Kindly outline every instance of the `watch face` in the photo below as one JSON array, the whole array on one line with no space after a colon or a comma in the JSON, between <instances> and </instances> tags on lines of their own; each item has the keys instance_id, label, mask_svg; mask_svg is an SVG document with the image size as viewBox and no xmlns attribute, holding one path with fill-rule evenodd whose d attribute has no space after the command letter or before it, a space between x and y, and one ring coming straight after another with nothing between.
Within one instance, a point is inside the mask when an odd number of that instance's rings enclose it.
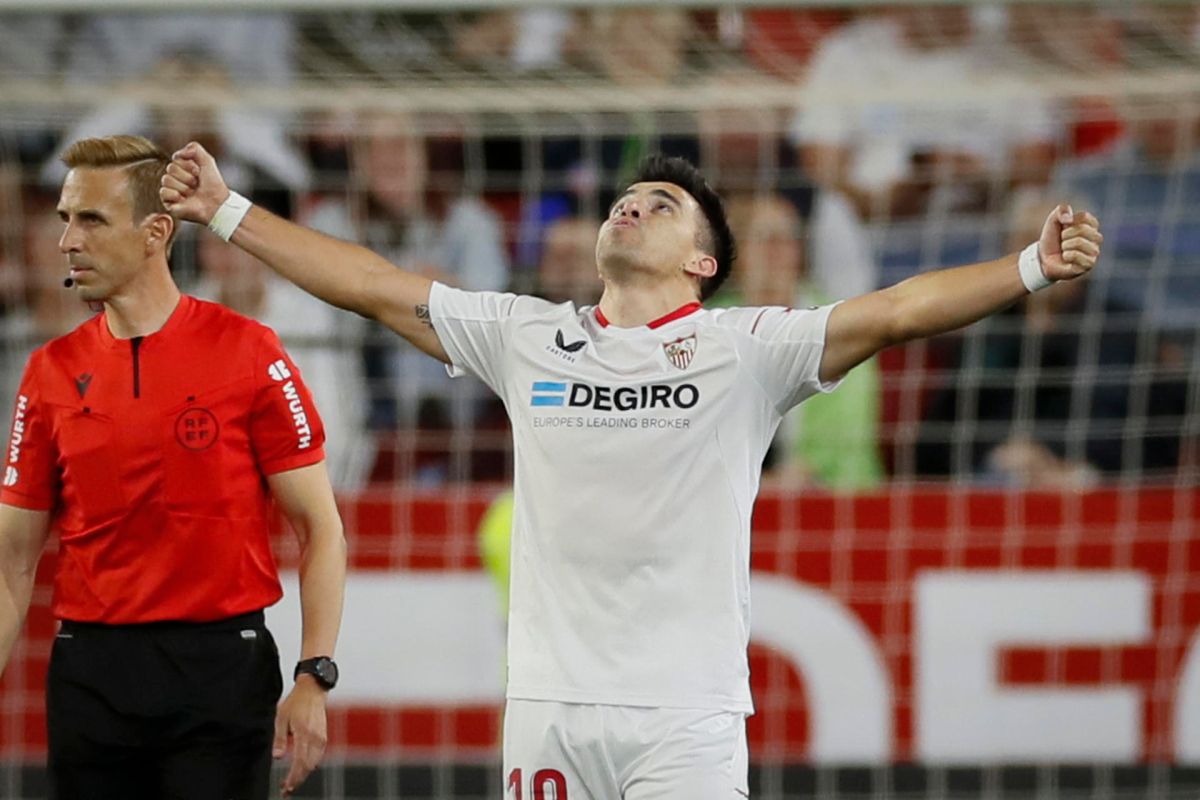
<instances>
[{"instance_id":1,"label":"watch face","mask_svg":"<svg viewBox=\"0 0 1200 800\"><path fill-rule=\"evenodd\" d=\"M309 659L298 662L295 671L295 678L303 673L312 675L319 684L327 690L334 688L338 680L339 672L336 664L332 659L323 656Z\"/></svg>"},{"instance_id":2,"label":"watch face","mask_svg":"<svg viewBox=\"0 0 1200 800\"><path fill-rule=\"evenodd\" d=\"M338 669L335 663L331 659L323 658L318 660L315 666L316 670L316 675L321 682L331 688L337 683L338 677Z\"/></svg>"}]
</instances>

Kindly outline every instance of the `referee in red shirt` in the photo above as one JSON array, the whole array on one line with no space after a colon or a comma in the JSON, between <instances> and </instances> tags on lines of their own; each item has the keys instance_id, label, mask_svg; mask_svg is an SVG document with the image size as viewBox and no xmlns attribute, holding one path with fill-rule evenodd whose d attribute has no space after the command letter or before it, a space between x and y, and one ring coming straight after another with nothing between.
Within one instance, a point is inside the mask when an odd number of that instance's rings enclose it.
<instances>
[{"instance_id":1,"label":"referee in red shirt","mask_svg":"<svg viewBox=\"0 0 1200 800\"><path fill-rule=\"evenodd\" d=\"M51 796L57 798L246 800L268 797L271 758L294 752L282 789L286 796L315 768L324 751L326 694L338 680L333 653L341 618L345 573L345 540L324 465L322 425L300 374L271 330L220 306L180 294L167 265L177 223L160 203L159 186L170 157L139 136L76 141L62 156L69 169L57 209L65 225L60 245L71 266L66 285L104 312L31 354L17 398L0 499L0 671L9 657L30 602L35 570L53 522L60 538L52 610L61 623L51 657L47 686ZM283 702L278 652L262 613L282 595L268 539L275 502L287 516L300 541L303 642L293 687Z\"/></svg>"}]
</instances>

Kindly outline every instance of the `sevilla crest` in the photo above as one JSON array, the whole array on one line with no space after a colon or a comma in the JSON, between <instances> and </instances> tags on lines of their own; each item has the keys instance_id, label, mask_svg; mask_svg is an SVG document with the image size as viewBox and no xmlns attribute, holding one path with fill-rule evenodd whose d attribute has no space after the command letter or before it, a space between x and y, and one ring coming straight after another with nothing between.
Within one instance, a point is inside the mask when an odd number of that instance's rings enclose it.
<instances>
[{"instance_id":1,"label":"sevilla crest","mask_svg":"<svg viewBox=\"0 0 1200 800\"><path fill-rule=\"evenodd\" d=\"M686 369L690 364L696 351L697 345L696 334L692 334L663 344L664 351L669 361L680 370Z\"/></svg>"}]
</instances>

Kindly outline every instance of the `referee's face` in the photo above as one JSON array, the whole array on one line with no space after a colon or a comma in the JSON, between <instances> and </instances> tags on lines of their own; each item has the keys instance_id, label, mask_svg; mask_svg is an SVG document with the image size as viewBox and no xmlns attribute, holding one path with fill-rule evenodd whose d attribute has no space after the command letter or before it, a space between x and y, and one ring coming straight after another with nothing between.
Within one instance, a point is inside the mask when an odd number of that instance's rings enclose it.
<instances>
[{"instance_id":1,"label":"referee's face","mask_svg":"<svg viewBox=\"0 0 1200 800\"><path fill-rule=\"evenodd\" d=\"M56 210L65 225L59 245L69 262L70 276L81 297L88 302L104 302L120 293L139 275L149 254L143 226L133 219L132 204L125 172L120 168L76 167L67 174Z\"/></svg>"}]
</instances>

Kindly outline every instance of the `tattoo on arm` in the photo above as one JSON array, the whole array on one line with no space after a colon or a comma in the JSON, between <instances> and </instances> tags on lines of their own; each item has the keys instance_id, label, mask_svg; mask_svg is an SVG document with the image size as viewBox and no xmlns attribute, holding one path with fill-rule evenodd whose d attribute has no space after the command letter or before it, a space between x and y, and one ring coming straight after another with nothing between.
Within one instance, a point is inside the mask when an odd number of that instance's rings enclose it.
<instances>
[{"instance_id":1,"label":"tattoo on arm","mask_svg":"<svg viewBox=\"0 0 1200 800\"><path fill-rule=\"evenodd\" d=\"M432 328L429 306L426 304L417 304L415 307L415 312L417 319L428 327Z\"/></svg>"}]
</instances>

